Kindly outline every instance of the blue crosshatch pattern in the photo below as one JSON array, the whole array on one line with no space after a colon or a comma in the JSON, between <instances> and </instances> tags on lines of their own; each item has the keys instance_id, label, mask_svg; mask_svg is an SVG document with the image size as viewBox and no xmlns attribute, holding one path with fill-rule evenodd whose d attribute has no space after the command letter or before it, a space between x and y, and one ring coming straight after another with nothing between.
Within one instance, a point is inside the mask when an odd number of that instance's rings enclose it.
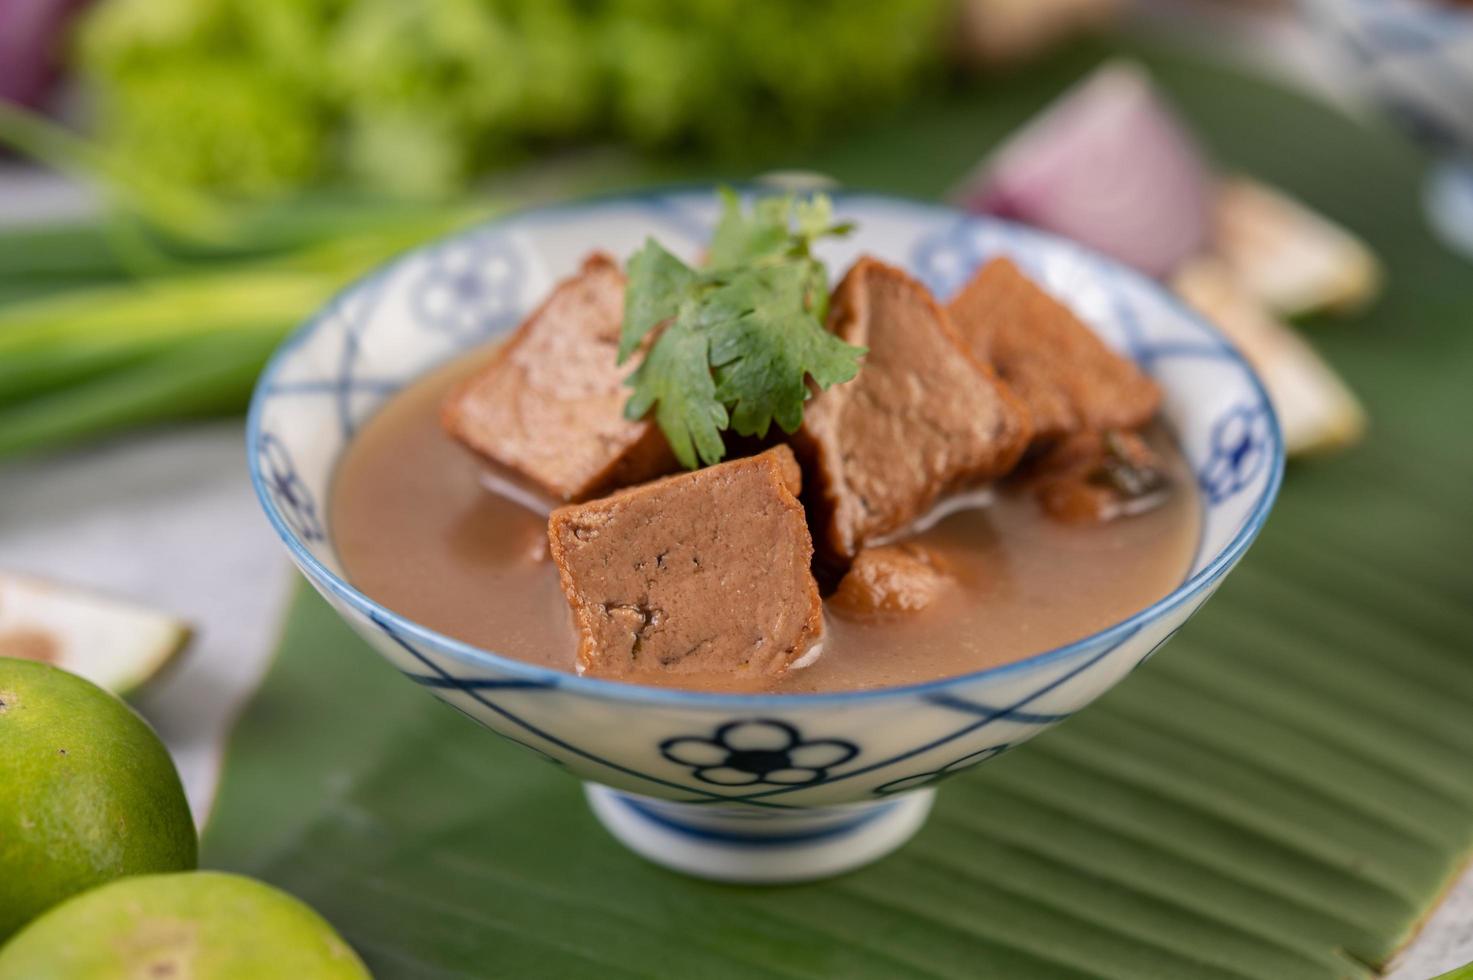
<instances>
[{"instance_id":1,"label":"blue crosshatch pattern","mask_svg":"<svg viewBox=\"0 0 1473 980\"><path fill-rule=\"evenodd\" d=\"M257 443L256 462L268 492L288 525L307 542L326 541L326 535L318 514L315 498L307 484L300 476L284 443L271 433L264 433Z\"/></svg>"},{"instance_id":2,"label":"blue crosshatch pattern","mask_svg":"<svg viewBox=\"0 0 1473 980\"><path fill-rule=\"evenodd\" d=\"M1092 654L1079 664L1013 703L1002 708L986 710L979 714L976 720L962 726L943 736L877 761L828 778L822 782L827 785L882 771L890 767L913 759L965 737L972 736L1001 720L1016 721L1015 713L1088 671L1105 659L1132 637L1133 633L1120 642L1106 647ZM787 787L746 794L732 799L745 803L766 802L769 797L785 795L800 787ZM1018 741L1046 728L1047 724L1034 725L1034 731L1017 737ZM978 706L970 706L965 713L976 714Z\"/></svg>"},{"instance_id":3,"label":"blue crosshatch pattern","mask_svg":"<svg viewBox=\"0 0 1473 980\"><path fill-rule=\"evenodd\" d=\"M374 309L396 279L410 283L403 301L415 324L467 347L513 325L521 314L517 288L528 264L510 235L492 227L401 260L343 295L286 345L264 374L249 424L254 481L270 516L305 571L350 617L380 632L415 665L405 676L536 754L598 780L600 772L634 781L650 796L705 807L747 806L753 815L812 810L784 796L853 781L855 797L880 798L918 789L994 756L1069 716L1071 710L1040 710L1040 701L1076 682L1090 688L1089 674L1130 644L1157 612L1151 609L1099 636L1002 668L956 679L885 691L793 696L731 696L648 689L581 678L489 656L402 620L356 592L323 564L316 551L326 547L325 519L276 426L290 415L267 410L300 399L329 398L339 425L339 448L355 433L358 401L370 410L409 379L369 375L362 370L362 332L373 323ZM1034 274L1050 249L1088 267L1132 356L1149 371L1176 357L1219 362L1242 374L1237 353L1204 327L1190 337L1150 338L1120 278L1129 275L1068 245L1005 224L957 216L945 209L859 195L854 206L913 210L924 231L909 248L911 270L942 296L954 291L987 257L1006 251ZM1214 582L1253 537L1277 485L1279 436L1265 397L1252 377L1247 389L1256 399L1236 406L1214 422L1209 455L1197 468L1208 504L1215 506L1256 485L1263 498L1231 543L1179 590L1182 603ZM639 746L600 747L578 744L562 716L587 696L688 710L687 721ZM902 697L933 719L927 735L904 747L872 745L864 725L826 723L806 710L814 704L880 704ZM708 222L687 205L694 197L657 195L606 202L647 212L650 225L698 240L708 234ZM337 341L336 372L277 381L278 368L312 339ZM1020 695L991 703L985 678L1022 676L1038 670L1040 682ZM444 296L460 297L476 309L457 317L440 316ZM476 280L477 262L495 263L496 275ZM1094 696L1065 694L1062 702L1072 708ZM1143 654L1131 653L1132 668L1153 654L1164 638ZM641 815L679 824L666 810ZM953 744L955 755L944 763L935 756ZM1002 737L984 737L999 723L1008 726ZM544 699L558 699L559 711L548 712ZM518 220L535 230L536 214Z\"/></svg>"},{"instance_id":4,"label":"blue crosshatch pattern","mask_svg":"<svg viewBox=\"0 0 1473 980\"><path fill-rule=\"evenodd\" d=\"M1069 714L1043 714L1023 710L1031 703L1077 677L1113 653L1120 644L1105 647L1074 668L1012 704L1001 707L991 707L959 697L936 695L924 699L927 703L976 718L944 736L873 763L830 777L827 770L862 755L861 747L848 740L825 737L805 738L796 725L783 720L763 718L737 718L724 721L708 735L679 734L660 741L659 753L675 765L692 770L693 777L709 785L778 785L776 789L740 794L722 794L691 784L678 784L664 778L641 772L570 744L527 721L503 705L490 701L484 692L506 690L556 690L557 684L510 679L454 677L413 645L386 620L373 615L373 623L400 648L431 671L427 674L405 672L410 679L432 689L460 691L502 718L557 747L621 773L664 786L695 790L701 797L680 802L699 804L736 804L775 805L767 798L876 772L974 734L999 720L1032 725L1038 731L1066 718ZM727 744L730 730L756 723L785 729L789 741L779 750L786 755L804 746L835 746L842 749L831 766L815 768L816 777L786 784L776 784L761 776L762 764L748 766L758 777L740 784L722 783L701 777L699 767L681 759L677 753L684 743L706 742L726 750L728 757L735 750ZM517 738L512 739L541 754L556 757Z\"/></svg>"},{"instance_id":5,"label":"blue crosshatch pattern","mask_svg":"<svg viewBox=\"0 0 1473 980\"><path fill-rule=\"evenodd\" d=\"M340 427L342 440L345 444L356 432L355 398L364 397L376 405L400 388L405 379L362 376L360 372L361 334L370 325L372 316L395 267L390 266L335 297L321 314L308 325L308 329L288 340L282 352L294 350L310 334L316 334L319 327L325 327L340 339L335 369L327 376L271 382L262 389L266 395L273 397L294 396L330 398Z\"/></svg>"},{"instance_id":6,"label":"blue crosshatch pattern","mask_svg":"<svg viewBox=\"0 0 1473 980\"><path fill-rule=\"evenodd\" d=\"M452 675L403 637L388 620L377 615L371 615L372 622L399 647L430 670L438 689L453 690L465 693L477 703L501 718L556 747L588 761L626 775L668 788L685 790L696 789L663 778L640 772L589 750L577 747L550 733L487 697L484 691L508 688L554 690L558 686L554 683L538 684L506 684L490 679L477 679L467 683ZM700 802L731 802L732 798L705 792Z\"/></svg>"},{"instance_id":7,"label":"blue crosshatch pattern","mask_svg":"<svg viewBox=\"0 0 1473 980\"><path fill-rule=\"evenodd\" d=\"M876 796L888 796L911 791L933 785L952 775L964 771L1000 755L1012 747L1010 743L1002 743L972 752L936 769L901 777L882 784L874 790Z\"/></svg>"}]
</instances>

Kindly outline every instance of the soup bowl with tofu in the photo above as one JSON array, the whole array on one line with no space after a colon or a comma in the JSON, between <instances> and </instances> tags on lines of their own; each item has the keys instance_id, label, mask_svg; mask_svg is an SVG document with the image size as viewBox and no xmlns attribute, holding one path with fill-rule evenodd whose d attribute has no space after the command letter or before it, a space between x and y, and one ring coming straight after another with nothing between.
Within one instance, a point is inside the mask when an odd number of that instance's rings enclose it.
<instances>
[{"instance_id":1,"label":"soup bowl with tofu","mask_svg":"<svg viewBox=\"0 0 1473 980\"><path fill-rule=\"evenodd\" d=\"M744 208L736 197L678 189L516 213L406 255L345 291L283 346L260 378L247 426L251 474L265 512L306 578L371 646L431 694L584 780L592 809L614 837L649 859L698 876L754 883L810 879L854 868L897 848L921 827L940 781L1009 750L1081 709L1157 651L1221 583L1265 522L1283 470L1281 436L1262 386L1231 344L1151 281L1063 240L933 205L862 193Z\"/></svg>"}]
</instances>

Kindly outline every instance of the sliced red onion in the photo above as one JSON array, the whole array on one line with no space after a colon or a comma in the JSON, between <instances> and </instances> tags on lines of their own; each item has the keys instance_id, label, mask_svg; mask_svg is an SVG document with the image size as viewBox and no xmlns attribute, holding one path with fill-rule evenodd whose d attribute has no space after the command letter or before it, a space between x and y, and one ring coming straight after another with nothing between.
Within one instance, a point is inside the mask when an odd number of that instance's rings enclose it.
<instances>
[{"instance_id":1,"label":"sliced red onion","mask_svg":"<svg viewBox=\"0 0 1473 980\"><path fill-rule=\"evenodd\" d=\"M72 17L88 0L0 0L0 99L29 107L41 107L58 77L66 32Z\"/></svg>"},{"instance_id":2,"label":"sliced red onion","mask_svg":"<svg viewBox=\"0 0 1473 980\"><path fill-rule=\"evenodd\" d=\"M955 198L966 209L1013 219L1078 241L1156 276L1165 276L1205 243L1210 223L1211 177L1195 139L1158 93L1143 69L1133 63L1112 61L1060 97L991 156L963 184Z\"/></svg>"}]
</instances>

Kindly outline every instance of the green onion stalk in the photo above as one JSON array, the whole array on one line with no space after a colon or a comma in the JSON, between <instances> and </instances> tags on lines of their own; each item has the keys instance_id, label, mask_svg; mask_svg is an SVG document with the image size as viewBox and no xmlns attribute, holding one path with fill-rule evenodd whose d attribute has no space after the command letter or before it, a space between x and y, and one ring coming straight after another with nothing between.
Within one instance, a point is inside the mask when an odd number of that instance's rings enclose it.
<instances>
[{"instance_id":1,"label":"green onion stalk","mask_svg":"<svg viewBox=\"0 0 1473 980\"><path fill-rule=\"evenodd\" d=\"M0 459L74 444L100 435L146 424L240 411L266 358L287 332L328 301L342 286L400 251L490 215L495 209L485 202L430 206L382 205L367 208L341 203L231 209L194 191L171 188L121 166L85 139L0 101L0 140L43 163L102 182L110 207L102 226L23 228L0 234Z\"/></svg>"}]
</instances>

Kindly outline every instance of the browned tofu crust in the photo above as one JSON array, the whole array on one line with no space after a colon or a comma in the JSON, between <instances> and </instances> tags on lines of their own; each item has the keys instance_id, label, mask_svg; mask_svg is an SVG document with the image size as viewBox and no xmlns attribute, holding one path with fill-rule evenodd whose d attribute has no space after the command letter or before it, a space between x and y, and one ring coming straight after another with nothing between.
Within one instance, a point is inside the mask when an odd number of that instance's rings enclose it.
<instances>
[{"instance_id":1,"label":"browned tofu crust","mask_svg":"<svg viewBox=\"0 0 1473 980\"><path fill-rule=\"evenodd\" d=\"M914 542L866 549L859 552L830 600L834 607L844 613L860 617L917 612L930 606L956 583L941 561L927 549Z\"/></svg>"},{"instance_id":2,"label":"browned tofu crust","mask_svg":"<svg viewBox=\"0 0 1473 980\"><path fill-rule=\"evenodd\" d=\"M743 676L760 683L780 674L818 642L823 628L821 599L810 569L812 545L802 506L796 497L798 468L789 447L781 446L767 452L631 488L603 499L556 509L548 520L550 547L579 637L577 661L580 673L629 680L715 675L739 685Z\"/></svg>"},{"instance_id":3,"label":"browned tofu crust","mask_svg":"<svg viewBox=\"0 0 1473 980\"><path fill-rule=\"evenodd\" d=\"M462 443L561 501L581 500L673 471L677 465L664 437L652 422L626 420L622 411L629 392L622 383L634 366L615 364L622 319L625 279L617 264L608 256L597 252L586 259L579 273L557 285L545 302L524 321L487 366L452 391L442 407L442 424Z\"/></svg>"},{"instance_id":4,"label":"browned tofu crust","mask_svg":"<svg viewBox=\"0 0 1473 980\"><path fill-rule=\"evenodd\" d=\"M1057 521L1074 524L1101 523L1151 510L1165 501L1169 489L1163 461L1138 433L1118 430L1103 432L1086 431L1067 436L1035 459L1030 460L1022 477L1034 494L1044 512Z\"/></svg>"},{"instance_id":5,"label":"browned tofu crust","mask_svg":"<svg viewBox=\"0 0 1473 980\"><path fill-rule=\"evenodd\" d=\"M973 358L928 290L903 271L868 257L859 259L837 287L830 306L829 329L848 342L869 348L857 378L819 394L809 404L795 442L816 476L815 510L825 550L840 561L852 559L866 543L900 530L926 512L945 492L998 477L1013 469L1029 440L1030 427L1025 408L989 368Z\"/></svg>"},{"instance_id":6,"label":"browned tofu crust","mask_svg":"<svg viewBox=\"0 0 1473 980\"><path fill-rule=\"evenodd\" d=\"M1115 353L1066 307L1026 277L1010 259L998 258L988 262L948 304L950 316L977 359L991 366L1025 403L1033 422L1035 439L1045 443L1083 430L1130 429L1144 425L1156 412L1161 399L1160 389L1129 360Z\"/></svg>"}]
</instances>

